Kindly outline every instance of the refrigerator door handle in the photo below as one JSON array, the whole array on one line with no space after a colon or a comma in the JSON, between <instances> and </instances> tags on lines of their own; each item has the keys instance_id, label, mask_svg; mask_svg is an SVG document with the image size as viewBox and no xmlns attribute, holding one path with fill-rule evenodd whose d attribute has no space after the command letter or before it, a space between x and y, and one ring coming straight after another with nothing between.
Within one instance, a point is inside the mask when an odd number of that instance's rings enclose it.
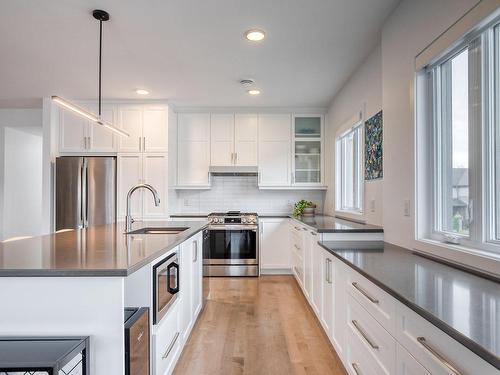
<instances>
[{"instance_id":1,"label":"refrigerator door handle","mask_svg":"<svg viewBox=\"0 0 500 375\"><path fill-rule=\"evenodd\" d=\"M88 207L87 209L88 204L87 199L88 201L88 176L87 159L85 158L83 159L82 174L82 195L81 199L82 205L81 209L82 215L82 227L84 228L88 227Z\"/></svg>"}]
</instances>

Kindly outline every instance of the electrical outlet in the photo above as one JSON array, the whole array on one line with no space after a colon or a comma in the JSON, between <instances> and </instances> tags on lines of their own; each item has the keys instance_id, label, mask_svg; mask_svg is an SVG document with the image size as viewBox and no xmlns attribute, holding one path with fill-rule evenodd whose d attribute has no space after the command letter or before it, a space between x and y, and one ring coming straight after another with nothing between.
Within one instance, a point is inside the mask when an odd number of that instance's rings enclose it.
<instances>
[{"instance_id":1,"label":"electrical outlet","mask_svg":"<svg viewBox=\"0 0 500 375\"><path fill-rule=\"evenodd\" d=\"M371 200L370 201L370 210L371 212L375 212L375 200L373 199Z\"/></svg>"},{"instance_id":2,"label":"electrical outlet","mask_svg":"<svg viewBox=\"0 0 500 375\"><path fill-rule=\"evenodd\" d=\"M410 207L410 200L404 200L404 215L405 217L409 217L411 216Z\"/></svg>"}]
</instances>

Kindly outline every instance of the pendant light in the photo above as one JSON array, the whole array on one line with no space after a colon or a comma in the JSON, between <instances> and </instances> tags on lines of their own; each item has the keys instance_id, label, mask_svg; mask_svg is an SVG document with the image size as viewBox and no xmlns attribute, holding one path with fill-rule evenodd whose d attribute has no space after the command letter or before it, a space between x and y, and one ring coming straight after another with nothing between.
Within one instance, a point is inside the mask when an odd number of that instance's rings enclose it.
<instances>
[{"instance_id":1,"label":"pendant light","mask_svg":"<svg viewBox=\"0 0 500 375\"><path fill-rule=\"evenodd\" d=\"M93 10L93 17L99 21L99 62L98 85L98 116L74 104L69 101L57 96L52 96L52 100L61 107L68 109L81 116L95 123L105 127L125 137L129 137L128 133L101 118L101 72L102 50L102 22L110 20L108 12L101 10Z\"/></svg>"}]
</instances>

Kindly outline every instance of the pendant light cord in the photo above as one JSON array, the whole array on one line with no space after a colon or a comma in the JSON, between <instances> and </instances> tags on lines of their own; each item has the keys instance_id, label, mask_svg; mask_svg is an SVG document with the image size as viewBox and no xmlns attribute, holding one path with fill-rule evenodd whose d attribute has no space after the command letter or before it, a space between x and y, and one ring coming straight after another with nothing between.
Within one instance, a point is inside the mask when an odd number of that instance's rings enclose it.
<instances>
[{"instance_id":1,"label":"pendant light cord","mask_svg":"<svg viewBox=\"0 0 500 375\"><path fill-rule=\"evenodd\" d=\"M99 70L98 89L99 93L98 94L98 102L99 100L98 107L98 113L100 118L101 116L101 72L102 48L102 20L99 21L100 26L99 39Z\"/></svg>"}]
</instances>

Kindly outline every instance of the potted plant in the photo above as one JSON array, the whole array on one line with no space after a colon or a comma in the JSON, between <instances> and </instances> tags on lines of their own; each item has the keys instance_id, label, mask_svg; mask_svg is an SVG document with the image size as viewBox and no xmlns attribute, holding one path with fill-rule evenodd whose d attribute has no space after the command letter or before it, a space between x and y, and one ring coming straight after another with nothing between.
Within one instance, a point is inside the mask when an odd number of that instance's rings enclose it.
<instances>
[{"instance_id":1,"label":"potted plant","mask_svg":"<svg viewBox=\"0 0 500 375\"><path fill-rule=\"evenodd\" d=\"M315 210L316 206L313 202L305 200L301 200L297 202L296 202L294 206L293 213L294 216L314 216L315 214Z\"/></svg>"}]
</instances>

